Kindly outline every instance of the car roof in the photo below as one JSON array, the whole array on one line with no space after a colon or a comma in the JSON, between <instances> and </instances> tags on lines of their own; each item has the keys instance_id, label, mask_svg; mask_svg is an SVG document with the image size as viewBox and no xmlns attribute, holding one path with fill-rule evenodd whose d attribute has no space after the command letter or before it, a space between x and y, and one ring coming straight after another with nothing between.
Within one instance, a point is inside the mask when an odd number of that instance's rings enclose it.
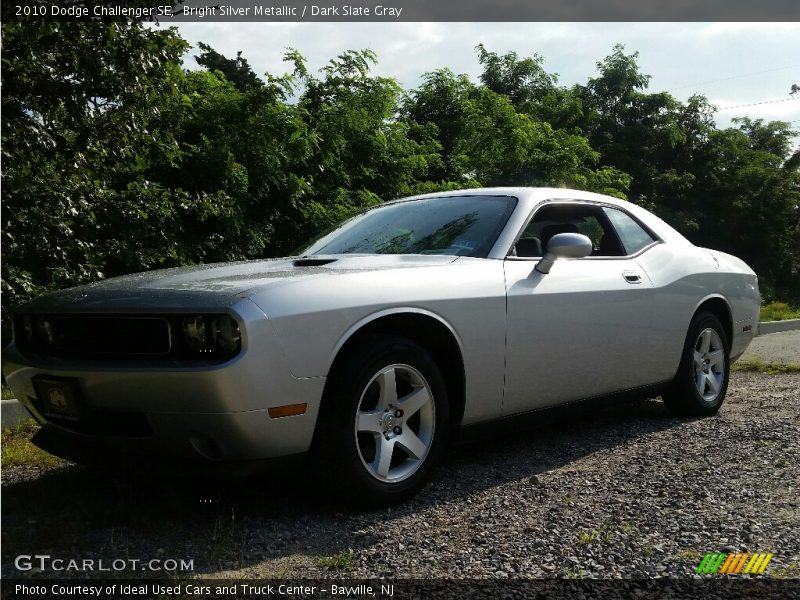
<instances>
[{"instance_id":1,"label":"car roof","mask_svg":"<svg viewBox=\"0 0 800 600\"><path fill-rule=\"evenodd\" d=\"M593 200L616 205L627 206L629 202L593 192L564 188L544 187L485 187L443 191L412 196L398 199L393 202L432 198L443 198L457 196L513 196L522 200L575 199Z\"/></svg>"}]
</instances>

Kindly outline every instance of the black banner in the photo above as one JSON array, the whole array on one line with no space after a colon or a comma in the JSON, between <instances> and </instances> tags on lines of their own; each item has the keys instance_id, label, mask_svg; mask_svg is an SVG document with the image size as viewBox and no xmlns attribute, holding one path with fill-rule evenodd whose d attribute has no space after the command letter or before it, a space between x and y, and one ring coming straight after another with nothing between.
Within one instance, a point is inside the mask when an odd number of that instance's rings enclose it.
<instances>
[{"instance_id":1,"label":"black banner","mask_svg":"<svg viewBox=\"0 0 800 600\"><path fill-rule=\"evenodd\" d=\"M43 579L33 580L3 579L2 599L34 600L99 598L103 599L154 598L166 599L209 598L221 600L244 599L269 599L284 600L303 599L408 600L421 598L428 599L527 599L578 598L587 599L642 598L765 599L785 599L800 598L800 580L786 580L744 576L710 576L694 578L665 578L645 580L613 579L556 579L542 580L508 579L455 580L445 579L347 580L250 580L234 579L150 580L88 579L53 580Z\"/></svg>"},{"instance_id":2,"label":"black banner","mask_svg":"<svg viewBox=\"0 0 800 600\"><path fill-rule=\"evenodd\" d=\"M181 3L170 0L97 0L11 0L2 4L3 19L109 20L122 19L151 20L168 23L191 21L266 22L427 22L517 22L568 21L573 22L640 21L800 21L800 3L796 0L668 0L385 0L266 0L187 0Z\"/></svg>"}]
</instances>

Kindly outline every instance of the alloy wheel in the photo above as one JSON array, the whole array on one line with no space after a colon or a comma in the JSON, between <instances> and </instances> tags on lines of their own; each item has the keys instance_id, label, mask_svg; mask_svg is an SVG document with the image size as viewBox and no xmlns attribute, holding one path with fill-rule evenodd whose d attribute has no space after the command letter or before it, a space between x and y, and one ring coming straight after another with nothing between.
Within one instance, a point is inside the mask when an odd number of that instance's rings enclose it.
<instances>
[{"instance_id":1,"label":"alloy wheel","mask_svg":"<svg viewBox=\"0 0 800 600\"><path fill-rule=\"evenodd\" d=\"M700 396L708 403L714 403L722 388L726 376L725 367L725 351L720 336L714 328L706 328L701 331L695 343L693 358L695 373L695 386Z\"/></svg>"},{"instance_id":2,"label":"alloy wheel","mask_svg":"<svg viewBox=\"0 0 800 600\"><path fill-rule=\"evenodd\" d=\"M385 483L396 483L413 475L422 465L431 447L435 432L435 402L430 386L422 374L413 367L403 364L392 364L383 368L372 377L362 393L355 417L355 440L360 460L370 475Z\"/></svg>"}]
</instances>

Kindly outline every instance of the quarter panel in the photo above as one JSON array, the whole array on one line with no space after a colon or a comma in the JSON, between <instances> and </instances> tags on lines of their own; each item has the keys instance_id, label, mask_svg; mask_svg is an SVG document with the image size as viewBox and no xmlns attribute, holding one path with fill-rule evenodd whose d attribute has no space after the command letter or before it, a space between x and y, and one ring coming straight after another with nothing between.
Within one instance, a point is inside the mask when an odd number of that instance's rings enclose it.
<instances>
[{"instance_id":1,"label":"quarter panel","mask_svg":"<svg viewBox=\"0 0 800 600\"><path fill-rule=\"evenodd\" d=\"M748 325L754 330L757 323L758 301L757 282L754 274L748 274L721 263L707 250L689 245L668 243L656 246L636 259L650 278L656 290L654 297L653 348L662 358L660 373L664 379L672 378L677 370L690 321L699 306L709 298L721 297L731 309L733 319L733 335L731 355L734 359L739 356L752 338L752 332L742 332L743 327Z\"/></svg>"},{"instance_id":2,"label":"quarter panel","mask_svg":"<svg viewBox=\"0 0 800 600\"><path fill-rule=\"evenodd\" d=\"M717 275L721 292L728 302L731 312L733 323L733 338L731 342L731 357L734 361L744 352L756 333L760 315L760 296L757 278L755 274L744 261L736 257L717 251L708 251L718 265Z\"/></svg>"}]
</instances>

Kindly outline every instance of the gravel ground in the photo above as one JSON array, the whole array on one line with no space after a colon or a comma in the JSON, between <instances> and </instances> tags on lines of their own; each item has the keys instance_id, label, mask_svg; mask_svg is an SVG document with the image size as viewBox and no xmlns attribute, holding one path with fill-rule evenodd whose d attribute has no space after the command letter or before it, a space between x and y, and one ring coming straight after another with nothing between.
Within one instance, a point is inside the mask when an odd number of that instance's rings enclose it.
<instances>
[{"instance_id":1,"label":"gravel ground","mask_svg":"<svg viewBox=\"0 0 800 600\"><path fill-rule=\"evenodd\" d=\"M12 566L19 553L109 560L120 557L194 559L195 574L206 577L324 577L350 575L357 577L553 577L581 578L691 576L706 551L774 552L768 575L800 579L800 477L800 374L734 373L726 402L718 417L700 420L670 418L659 401L642 401L605 413L496 440L455 447L437 479L413 501L390 510L355 512L330 503L324 491L310 492L300 480L281 478L223 484L141 482L100 477L94 472L70 466L45 473L32 469L3 470L2 576L24 576Z\"/></svg>"}]
</instances>

